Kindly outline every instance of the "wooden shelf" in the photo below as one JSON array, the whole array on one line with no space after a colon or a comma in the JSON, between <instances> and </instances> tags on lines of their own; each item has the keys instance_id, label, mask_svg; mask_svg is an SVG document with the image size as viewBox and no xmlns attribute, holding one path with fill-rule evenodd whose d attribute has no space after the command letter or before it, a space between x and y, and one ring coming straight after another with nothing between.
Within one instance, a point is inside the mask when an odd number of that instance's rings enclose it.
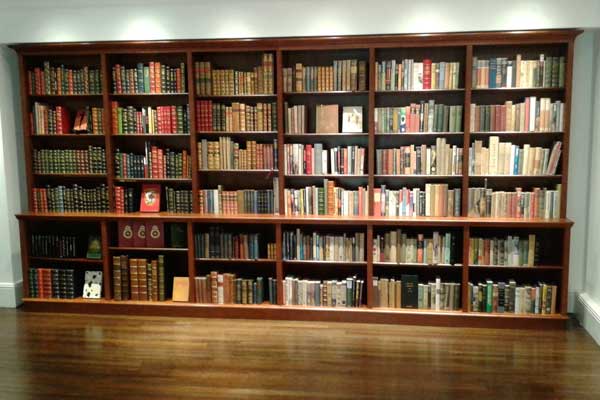
<instances>
[{"instance_id":1,"label":"wooden shelf","mask_svg":"<svg viewBox=\"0 0 600 400\"><path fill-rule=\"evenodd\" d=\"M44 138L45 139L49 138L54 139L66 138L71 139L84 139L99 138L103 138L106 136L103 134L89 134L85 133L77 134L69 133L71 134L53 134L51 135L43 134L27 135L33 139L40 139Z\"/></svg>"},{"instance_id":2,"label":"wooden shelf","mask_svg":"<svg viewBox=\"0 0 600 400\"><path fill-rule=\"evenodd\" d=\"M209 169L199 169L198 172L205 173L278 173L278 169L221 169L217 170Z\"/></svg>"},{"instance_id":3,"label":"wooden shelf","mask_svg":"<svg viewBox=\"0 0 600 400\"><path fill-rule=\"evenodd\" d=\"M471 103L497 104L531 95L564 100L564 127L570 126L574 42L579 30L548 30L542 31L462 33L451 34L375 35L343 37L198 40L148 42L24 44L12 46L23 60L20 66L23 101L22 119L29 208L34 204L33 187L64 184L106 185L109 191L109 209L116 209L112 191L117 184L159 183L193 191L193 208L198 211L197 190L222 187L226 190L271 188L271 178L277 177L279 188L279 210L284 211L286 187L306 186L324 178L340 180L343 186L370 185L371 189L379 185L422 187L427 183L445 183L461 191L461 212L466 213L469 187L488 181L490 187L506 190L519 186L552 186L558 182L567 187L569 155L563 152L556 175L521 176L505 175L469 175L468 142L496 135L517 143L548 146L554 140L562 140L565 151L569 149L570 132L567 128L562 132L470 132L468 124L464 128L466 132L429 132L375 133L374 108L400 106L416 101L433 98L442 103L462 106L467 119ZM435 324L453 326L546 328L564 326L567 317L570 229L573 223L566 217L567 193L564 189L560 199L560 219L535 219L455 217L406 217L257 214L145 213L46 213L26 212L18 215L21 237L24 289L28 289L28 270L32 262L103 267L105 300L25 299L25 308L47 311L215 317L291 319L380 323ZM112 302L111 257L116 252L177 254L177 273L193 279L197 270L218 264L236 271L248 265L251 271L274 270L279 287L279 302L285 268L308 278L323 271L333 275L345 274L354 269L365 277L364 307L340 308L270 305L224 305L166 302ZM371 251L374 232L400 228L410 232L452 231L458 235L456 265L427 265L416 263L360 262L330 262L303 260L282 260L282 230L300 228L308 230L366 232L365 249ZM461 64L458 89L433 89L405 91L380 91L373 88L361 91L286 92L281 84L282 68L300 63L304 65L330 65L334 59L356 58L367 62L368 84L374 85L375 62L381 59L427 57L442 61L457 61ZM78 108L88 105L104 108L104 127L112 127L111 101L117 100L135 105L189 104L190 133L101 135L80 134L31 136L30 107L37 98L53 106L62 103ZM467 313L466 295L469 272L486 269L496 274L502 267L512 274L536 281L550 274L559 287L558 314L550 316ZM372 277L374 267L398 275L405 269L431 276L446 268L452 276L460 274L462 310L449 312L373 308ZM491 57L521 53L524 46L531 52L565 56L565 88L472 88L471 69L472 56ZM480 230L495 236L516 229L561 239L545 264L533 267L468 266L468 239ZM432 144L438 136L465 149L460 175L408 175L376 174L375 150L397 144ZM205 96L197 94L192 71L194 60L214 60L214 65L249 71L253 62L248 57L250 51L258 66L263 50L274 54L273 75L276 94ZM198 170L197 141L220 136L229 136L267 141L279 138L279 163L271 170ZM193 235L198 225L227 224L231 230L273 232L279 257L275 260L195 259ZM284 143L312 143L318 141L331 145L362 145L366 150L365 174L284 175ZM115 178L113 158L117 146L139 147L143 138L173 149L188 149L193 172L191 178ZM83 65L93 57L102 74L102 95L27 95L27 69L45 57L51 60L57 55L64 64ZM149 61L153 57L163 61L183 62L187 64L186 87L189 93L111 93L111 67L117 62ZM270 131L196 131L196 99L205 99L228 104L237 101L253 104L260 102L274 103L278 129ZM69 229L69 224L92 224L100 228L103 246L102 260L84 261L29 257L30 234L43 225L51 233ZM285 134L283 101L306 105L310 119L305 130L315 131L313 107L320 103L362 106L364 132ZM32 157L34 148L81 148L104 140L107 163L107 174L34 174ZM121 221L178 223L186 226L188 249L107 247L117 242L117 223ZM374 202L374 193L368 192L370 205Z\"/></svg>"},{"instance_id":4,"label":"wooden shelf","mask_svg":"<svg viewBox=\"0 0 600 400\"><path fill-rule=\"evenodd\" d=\"M54 94L38 95L34 95L28 94L28 97L35 99L36 98L41 98L39 99L48 98L100 98L104 95L100 94Z\"/></svg>"},{"instance_id":5,"label":"wooden shelf","mask_svg":"<svg viewBox=\"0 0 600 400\"><path fill-rule=\"evenodd\" d=\"M211 263L209 262L222 263L248 263L253 264L270 263L274 263L277 261L274 259L261 259L263 258L255 259L250 259L218 258L195 258L195 262L204 262Z\"/></svg>"},{"instance_id":6,"label":"wooden shelf","mask_svg":"<svg viewBox=\"0 0 600 400\"><path fill-rule=\"evenodd\" d=\"M90 264L102 264L104 260L100 259L76 258L70 258L48 257L30 256L29 258L30 262L35 263L67 263Z\"/></svg>"},{"instance_id":7,"label":"wooden shelf","mask_svg":"<svg viewBox=\"0 0 600 400\"><path fill-rule=\"evenodd\" d=\"M182 137L189 138L191 134L181 133L165 133L161 134L113 134L109 136L116 138L149 138L147 139L156 138L173 138Z\"/></svg>"},{"instance_id":8,"label":"wooden shelf","mask_svg":"<svg viewBox=\"0 0 600 400\"><path fill-rule=\"evenodd\" d=\"M111 246L108 250L119 252L125 252L129 251L134 252L156 252L177 253L184 253L188 252L188 248L162 248L140 247L117 247Z\"/></svg>"}]
</instances>

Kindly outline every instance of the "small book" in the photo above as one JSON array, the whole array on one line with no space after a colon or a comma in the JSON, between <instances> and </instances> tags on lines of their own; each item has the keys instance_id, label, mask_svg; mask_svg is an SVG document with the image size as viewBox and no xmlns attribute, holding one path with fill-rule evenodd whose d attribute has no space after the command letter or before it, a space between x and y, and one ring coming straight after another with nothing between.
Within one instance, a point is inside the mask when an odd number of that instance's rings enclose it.
<instances>
[{"instance_id":1,"label":"small book","mask_svg":"<svg viewBox=\"0 0 600 400\"><path fill-rule=\"evenodd\" d=\"M146 226L144 222L134 222L133 225L134 235L133 242L133 246L136 247L146 247Z\"/></svg>"},{"instance_id":2,"label":"small book","mask_svg":"<svg viewBox=\"0 0 600 400\"><path fill-rule=\"evenodd\" d=\"M336 103L332 105L316 105L316 133L338 133L339 131L338 114L339 116L339 107Z\"/></svg>"},{"instance_id":3,"label":"small book","mask_svg":"<svg viewBox=\"0 0 600 400\"><path fill-rule=\"evenodd\" d=\"M179 302L189 302L189 277L174 277L173 284L173 295L172 300Z\"/></svg>"},{"instance_id":4,"label":"small book","mask_svg":"<svg viewBox=\"0 0 600 400\"><path fill-rule=\"evenodd\" d=\"M169 226L170 240L170 247L175 248L186 248L186 225L182 224L172 224Z\"/></svg>"},{"instance_id":5,"label":"small book","mask_svg":"<svg viewBox=\"0 0 600 400\"><path fill-rule=\"evenodd\" d=\"M99 236L95 235L90 235L88 238L88 245L86 254L86 258L91 259L101 259L102 255L101 250L101 240Z\"/></svg>"},{"instance_id":6,"label":"small book","mask_svg":"<svg viewBox=\"0 0 600 400\"><path fill-rule=\"evenodd\" d=\"M342 132L347 133L359 133L363 132L363 111L362 106L344 106L343 109Z\"/></svg>"},{"instance_id":7,"label":"small book","mask_svg":"<svg viewBox=\"0 0 600 400\"><path fill-rule=\"evenodd\" d=\"M92 299L99 299L101 298L103 274L102 271L85 271L84 283L83 292L83 298Z\"/></svg>"},{"instance_id":8,"label":"small book","mask_svg":"<svg viewBox=\"0 0 600 400\"><path fill-rule=\"evenodd\" d=\"M160 185L154 184L144 184L142 187L141 199L140 204L140 212L160 212L160 201L161 189Z\"/></svg>"},{"instance_id":9,"label":"small book","mask_svg":"<svg viewBox=\"0 0 600 400\"><path fill-rule=\"evenodd\" d=\"M401 306L404 308L418 308L418 276L416 275L402 274L401 277L402 284L401 293Z\"/></svg>"},{"instance_id":10,"label":"small book","mask_svg":"<svg viewBox=\"0 0 600 400\"><path fill-rule=\"evenodd\" d=\"M157 248L161 248L165 246L164 233L164 224L161 222L147 222L145 228L146 247Z\"/></svg>"},{"instance_id":11,"label":"small book","mask_svg":"<svg viewBox=\"0 0 600 400\"><path fill-rule=\"evenodd\" d=\"M119 241L118 239L119 247L132 247L134 242L134 234L133 225L132 221L118 221Z\"/></svg>"}]
</instances>

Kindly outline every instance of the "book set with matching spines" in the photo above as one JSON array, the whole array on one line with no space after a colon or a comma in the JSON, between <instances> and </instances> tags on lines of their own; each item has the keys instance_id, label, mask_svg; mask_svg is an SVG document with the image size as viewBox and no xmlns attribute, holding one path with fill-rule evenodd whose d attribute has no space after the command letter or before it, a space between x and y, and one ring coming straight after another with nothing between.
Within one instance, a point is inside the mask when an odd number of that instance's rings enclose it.
<instances>
[{"instance_id":1,"label":"book set with matching spines","mask_svg":"<svg viewBox=\"0 0 600 400\"><path fill-rule=\"evenodd\" d=\"M276 103L265 103L259 102L253 105L239 102L233 102L229 105L222 103L217 103L210 100L197 100L195 105L196 109L196 128L198 132L209 132L213 131L232 132L259 132L268 131L272 132L277 130L277 110Z\"/></svg>"},{"instance_id":2,"label":"book set with matching spines","mask_svg":"<svg viewBox=\"0 0 600 400\"><path fill-rule=\"evenodd\" d=\"M76 258L80 253L78 246L79 240L77 236L69 235L45 234L33 234L31 237L30 251L32 256L39 257L66 258Z\"/></svg>"},{"instance_id":3,"label":"book set with matching spines","mask_svg":"<svg viewBox=\"0 0 600 400\"><path fill-rule=\"evenodd\" d=\"M166 187L165 190L166 207L166 211L172 213L192 213L193 209L193 198L192 191L188 189L178 189L170 187Z\"/></svg>"},{"instance_id":4,"label":"book set with matching spines","mask_svg":"<svg viewBox=\"0 0 600 400\"><path fill-rule=\"evenodd\" d=\"M195 298L197 303L214 304L262 304L266 302L272 304L277 304L277 282L275 278L269 277L266 281L263 277L249 278L243 278L231 273L221 273L217 271L212 271L208 275L195 277L194 282Z\"/></svg>"},{"instance_id":5,"label":"book set with matching spines","mask_svg":"<svg viewBox=\"0 0 600 400\"><path fill-rule=\"evenodd\" d=\"M275 243L268 242L262 233L237 233L226 231L222 226L210 226L207 232L199 232L194 235L195 247L195 256L202 259L209 258L217 258L247 260L264 259L275 260Z\"/></svg>"},{"instance_id":6,"label":"book set with matching spines","mask_svg":"<svg viewBox=\"0 0 600 400\"><path fill-rule=\"evenodd\" d=\"M109 212L108 187L104 184L94 187L85 187L75 184L69 187L63 185L53 186L48 186L41 188L33 188L33 210L36 212L56 212L60 213L69 212Z\"/></svg>"},{"instance_id":7,"label":"book set with matching spines","mask_svg":"<svg viewBox=\"0 0 600 400\"><path fill-rule=\"evenodd\" d=\"M284 231L283 236L283 260L314 261L366 262L365 247L365 233L361 232L357 232L353 234L328 234L315 231L306 233L299 228L293 231Z\"/></svg>"},{"instance_id":8,"label":"book set with matching spines","mask_svg":"<svg viewBox=\"0 0 600 400\"><path fill-rule=\"evenodd\" d=\"M232 69L218 68L210 61L198 61L194 63L194 81L196 93L201 96L231 96L240 95L271 94L275 94L274 83L274 55L271 53L262 53L261 64L252 68L252 71L240 71Z\"/></svg>"},{"instance_id":9,"label":"book set with matching spines","mask_svg":"<svg viewBox=\"0 0 600 400\"><path fill-rule=\"evenodd\" d=\"M198 167L200 171L205 170L276 170L278 161L278 146L277 139L273 139L273 143L259 143L253 140L249 140L241 144L233 140L229 137L219 137L217 141L203 139L197 142L198 162Z\"/></svg>"},{"instance_id":10,"label":"book set with matching spines","mask_svg":"<svg viewBox=\"0 0 600 400\"><path fill-rule=\"evenodd\" d=\"M320 92L343 91L367 91L367 62L363 60L351 59L334 60L333 65L321 66L307 66L297 62L293 67L283 68L283 80L284 92L288 93L299 92Z\"/></svg>"},{"instance_id":11,"label":"book set with matching spines","mask_svg":"<svg viewBox=\"0 0 600 400\"><path fill-rule=\"evenodd\" d=\"M191 157L186 149L180 152L167 148L163 148L153 145L149 142L145 142L144 147L144 154L138 154L121 152L117 147L114 158L115 166L115 176L118 178L145 178L168 179L191 179Z\"/></svg>"},{"instance_id":12,"label":"book set with matching spines","mask_svg":"<svg viewBox=\"0 0 600 400\"><path fill-rule=\"evenodd\" d=\"M429 265L455 265L459 264L460 254L457 249L457 245L456 234L451 232L440 232L434 231L429 235L421 233L415 234L404 232L400 229L396 229L375 236L373 246L373 261L385 263Z\"/></svg>"},{"instance_id":13,"label":"book set with matching spines","mask_svg":"<svg viewBox=\"0 0 600 400\"><path fill-rule=\"evenodd\" d=\"M48 61L44 61L42 67L36 67L27 72L29 95L37 96L54 95L99 95L102 91L102 74L99 68L91 66L73 67L68 67L63 64L54 66Z\"/></svg>"},{"instance_id":14,"label":"book set with matching spines","mask_svg":"<svg viewBox=\"0 0 600 400\"><path fill-rule=\"evenodd\" d=\"M106 174L106 162L105 151L103 147L89 145L86 149L33 149L33 156L34 172L37 174Z\"/></svg>"},{"instance_id":15,"label":"book set with matching spines","mask_svg":"<svg viewBox=\"0 0 600 400\"><path fill-rule=\"evenodd\" d=\"M187 93L186 87L187 77L185 64L181 63L178 65L169 65L156 61L151 61L147 63L137 63L135 67L129 67L119 64L115 64L112 68L112 82L113 94L148 94Z\"/></svg>"},{"instance_id":16,"label":"book set with matching spines","mask_svg":"<svg viewBox=\"0 0 600 400\"><path fill-rule=\"evenodd\" d=\"M115 212L118 213L130 213L134 212L139 211L139 191L132 187L116 186L115 185L114 190Z\"/></svg>"},{"instance_id":17,"label":"book set with matching spines","mask_svg":"<svg viewBox=\"0 0 600 400\"><path fill-rule=\"evenodd\" d=\"M487 59L483 59L479 57L473 57L472 72L472 87L476 89L495 88L563 88L565 83L566 59L562 56L547 56L540 53L538 59L527 60L520 54L516 54L515 58L511 59L507 57L494 57Z\"/></svg>"},{"instance_id":18,"label":"book set with matching spines","mask_svg":"<svg viewBox=\"0 0 600 400\"><path fill-rule=\"evenodd\" d=\"M359 307L363 304L364 280L359 279L355 276L349 277L343 280L314 280L297 278L293 276L288 276L284 279L283 286L283 293L284 305L318 306L319 307Z\"/></svg>"},{"instance_id":19,"label":"book set with matching spines","mask_svg":"<svg viewBox=\"0 0 600 400\"><path fill-rule=\"evenodd\" d=\"M461 147L447 143L445 138L436 138L435 145L428 146L424 144L420 145L412 145L402 146L398 148L376 149L376 175L462 175L462 167L463 149Z\"/></svg>"},{"instance_id":20,"label":"book set with matching spines","mask_svg":"<svg viewBox=\"0 0 600 400\"><path fill-rule=\"evenodd\" d=\"M345 189L336 185L334 181L330 179L323 179L323 186L313 185L298 189L290 188L285 188L284 193L284 199L285 215L322 215L345 216L367 216L369 211L369 187L358 186L356 190Z\"/></svg>"},{"instance_id":21,"label":"book set with matching spines","mask_svg":"<svg viewBox=\"0 0 600 400\"><path fill-rule=\"evenodd\" d=\"M443 282L440 277L426 283L420 283L418 275L402 274L399 279L393 278L373 277L373 292L375 307L398 308L443 311L455 311L461 309L460 294L460 283L452 282Z\"/></svg>"},{"instance_id":22,"label":"book set with matching spines","mask_svg":"<svg viewBox=\"0 0 600 400\"><path fill-rule=\"evenodd\" d=\"M148 301L166 301L165 276L165 259L163 255L158 255L156 259L150 260L143 258L132 258L126 255L115 255L112 260L113 296L114 300L120 301L125 300Z\"/></svg>"},{"instance_id":23,"label":"book set with matching spines","mask_svg":"<svg viewBox=\"0 0 600 400\"><path fill-rule=\"evenodd\" d=\"M473 187L469 188L468 201L468 216L473 217L504 218L513 218L528 219L532 218L547 219L558 219L560 215L561 184L557 184L554 190L545 188L535 187L530 191L524 191L521 187L516 187L514 191L504 191L483 187Z\"/></svg>"},{"instance_id":24,"label":"book set with matching spines","mask_svg":"<svg viewBox=\"0 0 600 400\"><path fill-rule=\"evenodd\" d=\"M189 134L189 109L188 105L170 105L151 107L151 106L139 108L132 106L127 106L123 107L116 101L111 102L112 124L112 132L117 135L136 134Z\"/></svg>"},{"instance_id":25,"label":"book set with matching spines","mask_svg":"<svg viewBox=\"0 0 600 400\"><path fill-rule=\"evenodd\" d=\"M29 281L29 297L34 298L46 298L69 299L74 299L79 291L80 287L76 279L76 272L72 269L61 269L34 267L30 267L28 275Z\"/></svg>"},{"instance_id":26,"label":"book set with matching spines","mask_svg":"<svg viewBox=\"0 0 600 400\"><path fill-rule=\"evenodd\" d=\"M468 282L468 312L530 314L541 314L545 315L556 314L556 310L558 298L558 286L556 285L540 282L533 284L519 284L513 279L495 282L489 279L478 283Z\"/></svg>"},{"instance_id":27,"label":"book set with matching spines","mask_svg":"<svg viewBox=\"0 0 600 400\"><path fill-rule=\"evenodd\" d=\"M374 206L373 216L410 217L422 216L431 217L442 217L455 216L457 217L461 215L461 188L449 189L449 184L432 184L426 183L424 189L418 188L409 188L403 187L399 189L391 189L386 185L382 185L378 188L374 189Z\"/></svg>"},{"instance_id":28,"label":"book set with matching spines","mask_svg":"<svg viewBox=\"0 0 600 400\"><path fill-rule=\"evenodd\" d=\"M434 100L424 101L417 103L411 103L410 105L401 107L376 107L374 116L375 134L392 133L422 133L443 132L462 133L463 105L446 105L437 103L437 105Z\"/></svg>"},{"instance_id":29,"label":"book set with matching spines","mask_svg":"<svg viewBox=\"0 0 600 400\"><path fill-rule=\"evenodd\" d=\"M198 194L199 210L200 214L224 214L228 215L243 214L276 214L279 212L278 199L277 178L273 178L273 184L274 188L257 190L253 189L229 190L225 190L222 185L218 185L217 189L201 189Z\"/></svg>"},{"instance_id":30,"label":"book set with matching spines","mask_svg":"<svg viewBox=\"0 0 600 400\"><path fill-rule=\"evenodd\" d=\"M375 86L375 91L409 91L428 90L432 89L437 90L459 89L460 63L443 61L439 62L434 62L430 59L424 59L420 62L413 59L404 59L399 62L395 60L376 61Z\"/></svg>"}]
</instances>

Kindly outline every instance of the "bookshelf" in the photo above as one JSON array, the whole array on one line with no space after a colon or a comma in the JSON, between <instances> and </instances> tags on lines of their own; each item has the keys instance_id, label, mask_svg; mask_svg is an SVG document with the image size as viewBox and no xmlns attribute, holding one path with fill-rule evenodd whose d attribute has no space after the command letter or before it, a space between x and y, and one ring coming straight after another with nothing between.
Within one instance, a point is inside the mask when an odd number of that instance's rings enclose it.
<instances>
[{"instance_id":1,"label":"bookshelf","mask_svg":"<svg viewBox=\"0 0 600 400\"><path fill-rule=\"evenodd\" d=\"M550 328L563 327L567 319L567 299L571 221L566 218L573 48L577 30L445 34L213 40L29 44L12 46L19 56L29 210L19 215L25 293L29 293L29 270L36 267L87 269L103 269L103 300L37 298L25 297L25 308L42 311L245 318L258 318L464 326ZM152 258L161 253L172 262L168 276L190 277L189 302L157 301L113 300L112 256L121 254ZM469 151L477 140L487 146L491 136L520 147L528 145L551 149L554 142L562 141L562 152L555 173L510 175L471 173ZM555 314L528 314L469 311L469 284L488 280L496 282L514 279L520 284L544 282L557 286ZM501 57L514 58L517 53L527 60L537 60L542 53L547 57L564 57L563 87L532 87L484 88L474 84L473 61ZM525 131L471 129L471 104L486 105L516 104L531 96L564 102L563 128ZM373 277L398 279L403 274L417 274L423 283L436 279L459 284L460 298L457 310L442 310L375 307ZM553 188L560 183L560 206L552 219L470 216L469 188L482 187L496 191L514 191L517 186L525 193L539 187ZM277 285L277 304L196 304L193 279L215 270L236 274L244 278L273 277ZM427 184L445 184L461 193L456 216L385 216L375 210L375 188L426 190ZM456 238L454 263L375 260L371 250L376 236L397 229L412 235L451 232ZM463 149L455 174L378 174L376 150L414 145L432 147L440 137L449 146ZM326 178L348 191L368 186L365 215L285 215L286 190L321 185ZM283 232L298 229L326 234L365 233L364 261L297 260L284 258ZM283 287L288 275L317 280L342 279L354 275L365 281L360 307L284 306ZM285 174L285 144L313 145L319 142L326 151L335 147L358 146L365 149L364 174ZM453 87L382 89L375 86L377 65L385 60L405 60L459 63ZM462 108L460 126L404 133L380 131L375 124L376 109L405 107L427 101ZM224 257L197 257L193 236L210 225L232 231L259 232L276 245L275 258L264 254L248 260ZM511 234L535 234L544 250L533 267L514 265L475 265L469 258L471 237L504 237ZM198 153L199 141L217 141L223 136L245 148L248 141L266 144L278 140L275 168L197 168L203 155ZM284 69L297 65L327 67L347 58L364 62L366 86L333 91L329 86L300 91L285 89ZM142 155L145 144L188 154L192 177L118 177L114 161L116 151ZM28 71L42 67L45 61L75 69L86 67L101 71L100 93L66 94L29 94ZM201 214L197 192L216 188L221 184L225 190L273 190L279 213ZM210 62L213 69L251 72L264 61L264 53L272 57L272 89L242 90L238 93L210 93L196 85L195 65ZM102 107L102 132L40 135L33 131L29 114L36 102L65 109L72 115L86 107ZM167 212L163 204L159 213L116 213L115 186L134 189L139 206L139 192L143 183L159 183L162 189L161 203L165 204L165 187L192 192L191 214ZM33 189L48 185L86 188L103 187L107 194L106 212L35 212ZM137 131L125 135L114 129L113 102L138 110L176 105L186 109L189 122L184 128L150 134ZM73 229L82 235L89 226L101 237L102 259L39 257L31 253L31 234L42 232L58 234ZM33 161L34 149L86 149L90 146L101 146L105 153L105 174L35 173ZM175 76L180 89L162 93L115 93L113 66L132 68L152 62L185 69ZM177 223L186 227L186 248L118 246L118 221ZM234 108L241 104L254 110L260 104L274 104L269 123L257 124L255 130L233 125L216 128L197 124L206 113L197 106L200 102ZM342 131L342 107L362 106L362 132L316 133L316 106L339 105L338 130ZM307 107L306 134L287 134L285 105Z\"/></svg>"}]
</instances>

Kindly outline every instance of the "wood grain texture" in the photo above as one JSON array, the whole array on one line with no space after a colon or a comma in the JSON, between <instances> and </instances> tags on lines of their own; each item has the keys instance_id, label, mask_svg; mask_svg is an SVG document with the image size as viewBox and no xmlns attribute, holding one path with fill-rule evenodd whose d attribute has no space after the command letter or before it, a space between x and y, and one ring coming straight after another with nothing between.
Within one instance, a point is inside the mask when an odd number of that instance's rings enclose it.
<instances>
[{"instance_id":1,"label":"wood grain texture","mask_svg":"<svg viewBox=\"0 0 600 400\"><path fill-rule=\"evenodd\" d=\"M382 326L362 324L272 321L184 319L114 316L48 315L0 309L0 353L0 399L38 399L354 399L404 398L427 399L583 399L600 399L600 349L582 328L573 326L564 331L538 331Z\"/></svg>"}]
</instances>

